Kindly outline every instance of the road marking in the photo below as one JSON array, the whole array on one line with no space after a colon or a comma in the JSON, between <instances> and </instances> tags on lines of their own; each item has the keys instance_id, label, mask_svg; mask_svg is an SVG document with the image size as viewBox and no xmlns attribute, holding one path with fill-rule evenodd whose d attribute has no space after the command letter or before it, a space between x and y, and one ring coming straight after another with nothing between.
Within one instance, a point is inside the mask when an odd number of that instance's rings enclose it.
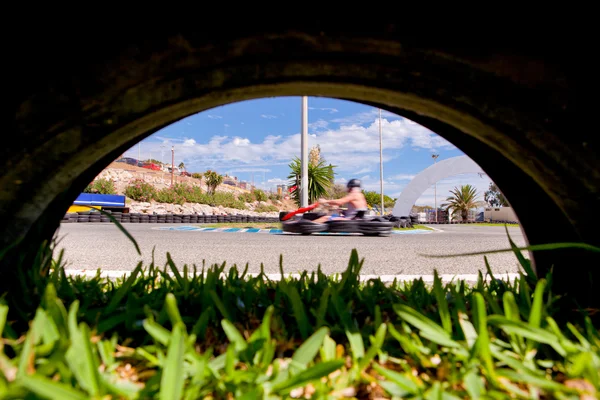
<instances>
[{"instance_id":1,"label":"road marking","mask_svg":"<svg viewBox=\"0 0 600 400\"><path fill-rule=\"evenodd\" d=\"M229 228L225 227L215 228L184 226L172 226L170 227L155 227L152 229L158 230L181 231L211 232L240 233L252 233L287 234L294 234L292 233L284 232L280 229L271 229L249 228ZM432 233L433 231L421 229L415 229L406 231L394 230L390 233L394 234L425 234ZM314 234L325 235L363 235L359 233L342 233L318 232Z\"/></svg>"},{"instance_id":2,"label":"road marking","mask_svg":"<svg viewBox=\"0 0 600 400\"><path fill-rule=\"evenodd\" d=\"M416 279L423 279L424 282L431 283L434 281L434 275L372 275L368 274L359 276L360 281L365 281L381 279L382 282L392 282L395 280L398 282L414 281ZM459 281L474 282L478 281L479 274L440 274L439 276L443 282ZM101 277L114 279L127 277L132 272L127 270L107 270L99 272ZM65 274L71 276L82 276L91 278L97 276L98 272L95 270L88 270L66 269ZM495 274L495 278L504 281L517 279L521 276L517 273L505 273L503 274ZM263 274L270 280L279 281L281 278L281 274ZM283 274L288 278L298 278L302 275L298 273L292 273L288 274ZM259 273L247 273L246 276L256 277L260 275ZM484 279L489 282L491 279L488 275L482 272ZM341 280L341 273L337 273L329 275L337 276ZM227 273L223 272L220 277L227 278ZM169 275L174 276L173 272L168 270ZM313 271L307 272L309 278Z\"/></svg>"}]
</instances>

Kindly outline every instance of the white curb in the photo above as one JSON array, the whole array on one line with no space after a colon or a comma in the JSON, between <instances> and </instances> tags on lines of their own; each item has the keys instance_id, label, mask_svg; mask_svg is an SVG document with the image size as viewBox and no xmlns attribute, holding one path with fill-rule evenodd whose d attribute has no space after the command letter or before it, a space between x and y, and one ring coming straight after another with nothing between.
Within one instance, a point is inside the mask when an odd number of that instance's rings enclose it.
<instances>
[{"instance_id":1,"label":"white curb","mask_svg":"<svg viewBox=\"0 0 600 400\"><path fill-rule=\"evenodd\" d=\"M434 275L360 275L360 280L364 282L374 279L381 279L382 282L405 281L412 281L421 278L425 282L434 282ZM458 281L476 282L478 279L478 274L441 274L439 276L443 282ZM121 278L129 276L132 271L124 270L107 270L99 272L101 277L114 278ZM94 270L84 270L66 269L65 273L70 276L76 276L95 277L98 273ZM496 279L513 281L515 278L519 278L519 274L515 273L495 274ZM264 274L271 280L277 281L281 279L281 274ZM291 273L289 274L283 274L287 277L293 277L298 278L302 275L298 273ZM247 276L257 277L260 273L246 273ZM486 281L490 280L489 276L482 272ZM338 279L341 279L341 273L337 273ZM169 275L175 275L170 271L168 271ZM312 272L308 272L309 278ZM225 272L221 276L226 277ZM181 270L179 274L184 274Z\"/></svg>"}]
</instances>

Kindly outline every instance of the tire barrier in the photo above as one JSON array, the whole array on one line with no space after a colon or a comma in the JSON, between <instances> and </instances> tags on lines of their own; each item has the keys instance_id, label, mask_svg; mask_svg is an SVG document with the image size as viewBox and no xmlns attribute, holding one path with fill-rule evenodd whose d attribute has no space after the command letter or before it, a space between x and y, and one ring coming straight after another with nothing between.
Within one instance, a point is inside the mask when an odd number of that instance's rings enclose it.
<instances>
[{"instance_id":1,"label":"tire barrier","mask_svg":"<svg viewBox=\"0 0 600 400\"><path fill-rule=\"evenodd\" d=\"M194 224L231 223L254 223L258 222L267 223L280 223L280 217L251 216L245 215L215 215L193 214L153 214L131 213L113 212L105 211L120 223L150 223L157 224L161 223ZM67 213L62 218L61 223L105 223L112 222L110 218L102 213L86 211L85 212Z\"/></svg>"}]
</instances>

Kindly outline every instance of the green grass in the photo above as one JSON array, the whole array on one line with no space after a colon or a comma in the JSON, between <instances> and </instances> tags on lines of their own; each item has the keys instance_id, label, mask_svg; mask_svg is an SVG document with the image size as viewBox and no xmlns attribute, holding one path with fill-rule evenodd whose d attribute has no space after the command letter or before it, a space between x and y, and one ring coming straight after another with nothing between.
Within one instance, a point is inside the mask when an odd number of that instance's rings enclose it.
<instances>
[{"instance_id":1,"label":"green grass","mask_svg":"<svg viewBox=\"0 0 600 400\"><path fill-rule=\"evenodd\" d=\"M432 286L419 279L406 283L385 284L378 279L360 282L360 273L364 261L353 249L345 273L329 277L319 269L296 278L273 281L263 275L248 277L246 268L214 264L177 268L168 253L165 266L139 264L127 279L66 277L61 254L54 258L45 251L38 259L39 264L20 277L21 295L0 298L0 399L45 398L75 399L98 398L219 399L277 399L305 395L321 399L342 398L344 394L357 398L459 399L464 398L540 398L579 399L586 389L591 394L600 390L600 334L585 309L569 311L567 320L557 315L561 299L552 292L552 274L538 279L511 240L511 245L524 271L515 281L495 280L488 265L473 287L461 282L443 283L437 276ZM279 271L284 275L282 258Z\"/></svg>"}]
</instances>

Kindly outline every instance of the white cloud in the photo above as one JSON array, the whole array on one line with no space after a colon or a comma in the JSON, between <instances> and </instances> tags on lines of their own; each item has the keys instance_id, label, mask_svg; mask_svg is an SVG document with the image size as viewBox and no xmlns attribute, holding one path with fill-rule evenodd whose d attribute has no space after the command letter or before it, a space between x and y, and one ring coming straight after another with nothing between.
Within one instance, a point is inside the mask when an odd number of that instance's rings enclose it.
<instances>
[{"instance_id":1,"label":"white cloud","mask_svg":"<svg viewBox=\"0 0 600 400\"><path fill-rule=\"evenodd\" d=\"M328 107L323 108L307 107L311 110L329 111L330 115L331 114L338 112L338 110L334 108L326 108Z\"/></svg>"},{"instance_id":2,"label":"white cloud","mask_svg":"<svg viewBox=\"0 0 600 400\"><path fill-rule=\"evenodd\" d=\"M392 175L387 178L393 181L396 180L398 181L407 180L412 180L415 176L416 175L406 174L399 174L397 175Z\"/></svg>"},{"instance_id":3,"label":"white cloud","mask_svg":"<svg viewBox=\"0 0 600 400\"><path fill-rule=\"evenodd\" d=\"M231 126L228 124L224 124L224 128L225 126L226 128Z\"/></svg>"},{"instance_id":4,"label":"white cloud","mask_svg":"<svg viewBox=\"0 0 600 400\"><path fill-rule=\"evenodd\" d=\"M236 168L232 169L229 169L228 172L270 172L273 170L266 168Z\"/></svg>"},{"instance_id":5,"label":"white cloud","mask_svg":"<svg viewBox=\"0 0 600 400\"><path fill-rule=\"evenodd\" d=\"M183 142L184 147L185 146L192 146L197 143L196 142L194 139L188 139Z\"/></svg>"},{"instance_id":6,"label":"white cloud","mask_svg":"<svg viewBox=\"0 0 600 400\"><path fill-rule=\"evenodd\" d=\"M331 120L331 122L338 123L342 125L362 125L368 123L376 122L379 118L379 109L374 108L369 111L364 112L355 114L352 115ZM384 110L381 111L382 118L391 119L405 119L397 115Z\"/></svg>"},{"instance_id":7,"label":"white cloud","mask_svg":"<svg viewBox=\"0 0 600 400\"><path fill-rule=\"evenodd\" d=\"M208 114L207 117L211 119L221 119L224 117L217 115Z\"/></svg>"},{"instance_id":8,"label":"white cloud","mask_svg":"<svg viewBox=\"0 0 600 400\"><path fill-rule=\"evenodd\" d=\"M372 168L370 167L366 167L354 173L357 174L355 175L371 172L372 170Z\"/></svg>"},{"instance_id":9,"label":"white cloud","mask_svg":"<svg viewBox=\"0 0 600 400\"><path fill-rule=\"evenodd\" d=\"M267 119L273 119L277 118L277 116L268 114L261 114L261 117Z\"/></svg>"},{"instance_id":10,"label":"white cloud","mask_svg":"<svg viewBox=\"0 0 600 400\"><path fill-rule=\"evenodd\" d=\"M267 182L268 183L271 185L285 185L289 184L289 181L287 180L282 179L278 178L271 178L273 179L268 179Z\"/></svg>"},{"instance_id":11,"label":"white cloud","mask_svg":"<svg viewBox=\"0 0 600 400\"><path fill-rule=\"evenodd\" d=\"M295 156L300 156L300 133L287 136L277 135L269 135L256 142L247 137L235 136L211 136L206 143L193 142L187 138L176 139L157 137L170 145L175 143L175 159L184 161L190 170L203 170L209 168L225 170L244 167L265 167L270 168L277 165L288 165ZM309 147L319 144L326 162L336 165L336 172L347 177L352 173L358 175L373 171L374 166L379 164L379 122L372 119L371 123L364 125L344 125L337 128L326 128L309 135ZM401 118L390 120L386 118L382 120L383 145L383 163L399 158L398 150L406 147L417 149L437 150L455 148L450 143L424 127L406 119ZM160 142L142 143L142 152L161 155ZM411 177L398 175L387 179L394 181L407 180ZM137 147L132 147L132 152L137 153ZM185 141L185 146L176 145Z\"/></svg>"},{"instance_id":12,"label":"white cloud","mask_svg":"<svg viewBox=\"0 0 600 400\"><path fill-rule=\"evenodd\" d=\"M328 122L322 119L320 119L316 121L308 124L308 128L312 130L317 130L327 128L328 124Z\"/></svg>"}]
</instances>

